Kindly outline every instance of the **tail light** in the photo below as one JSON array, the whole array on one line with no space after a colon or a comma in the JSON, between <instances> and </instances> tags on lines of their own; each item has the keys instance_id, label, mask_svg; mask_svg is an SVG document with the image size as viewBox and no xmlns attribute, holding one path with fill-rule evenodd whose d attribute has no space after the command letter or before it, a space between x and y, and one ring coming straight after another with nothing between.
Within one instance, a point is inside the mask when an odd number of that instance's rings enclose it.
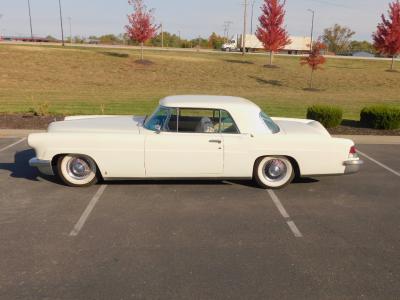
<instances>
[{"instance_id":1,"label":"tail light","mask_svg":"<svg viewBox=\"0 0 400 300\"><path fill-rule=\"evenodd\" d=\"M356 147L354 146L353 145L350 149L349 154L349 158L352 159L359 158Z\"/></svg>"}]
</instances>

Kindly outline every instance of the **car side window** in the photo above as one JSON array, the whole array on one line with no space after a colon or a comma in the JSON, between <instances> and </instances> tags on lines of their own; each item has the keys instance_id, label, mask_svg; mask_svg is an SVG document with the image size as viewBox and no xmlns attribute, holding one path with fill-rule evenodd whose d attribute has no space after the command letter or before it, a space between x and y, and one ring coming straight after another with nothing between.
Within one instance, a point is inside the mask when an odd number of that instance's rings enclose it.
<instances>
[{"instance_id":1,"label":"car side window","mask_svg":"<svg viewBox=\"0 0 400 300\"><path fill-rule=\"evenodd\" d=\"M232 117L227 111L223 110L221 110L221 127L220 132L226 134L238 134L240 133L238 128L235 122Z\"/></svg>"},{"instance_id":2,"label":"car side window","mask_svg":"<svg viewBox=\"0 0 400 300\"><path fill-rule=\"evenodd\" d=\"M220 123L219 125L220 118L220 114L219 110L211 109L193 109L179 108L178 125L178 132L185 133L219 133L220 129Z\"/></svg>"},{"instance_id":3,"label":"car side window","mask_svg":"<svg viewBox=\"0 0 400 300\"><path fill-rule=\"evenodd\" d=\"M153 131L157 131L157 127L161 128L162 131L167 131L165 132L173 131L171 132L177 131L177 109L173 108L159 107L153 114L150 118L148 118L144 125L144 127L148 129Z\"/></svg>"}]
</instances>

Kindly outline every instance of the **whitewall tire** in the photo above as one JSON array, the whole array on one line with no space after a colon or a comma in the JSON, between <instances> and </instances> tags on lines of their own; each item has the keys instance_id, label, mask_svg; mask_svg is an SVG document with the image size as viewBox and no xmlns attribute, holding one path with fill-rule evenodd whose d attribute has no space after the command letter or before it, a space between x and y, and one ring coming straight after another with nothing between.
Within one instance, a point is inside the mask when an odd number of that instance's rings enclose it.
<instances>
[{"instance_id":1,"label":"whitewall tire","mask_svg":"<svg viewBox=\"0 0 400 300\"><path fill-rule=\"evenodd\" d=\"M254 170L254 178L258 185L263 188L278 189L285 187L293 181L295 174L293 166L289 159L285 157L265 157L257 160Z\"/></svg>"},{"instance_id":2,"label":"whitewall tire","mask_svg":"<svg viewBox=\"0 0 400 300\"><path fill-rule=\"evenodd\" d=\"M83 187L90 186L97 183L97 168L96 164L90 157L82 155L77 155L71 154L63 156L58 159L57 166L58 174L60 178L66 185L74 187Z\"/></svg>"}]
</instances>

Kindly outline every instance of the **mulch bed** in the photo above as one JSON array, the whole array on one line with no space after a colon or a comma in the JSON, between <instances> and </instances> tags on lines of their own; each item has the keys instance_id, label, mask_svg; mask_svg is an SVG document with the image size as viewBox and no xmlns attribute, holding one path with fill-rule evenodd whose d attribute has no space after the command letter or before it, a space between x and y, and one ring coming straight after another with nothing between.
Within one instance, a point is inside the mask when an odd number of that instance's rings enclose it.
<instances>
[{"instance_id":1,"label":"mulch bed","mask_svg":"<svg viewBox=\"0 0 400 300\"><path fill-rule=\"evenodd\" d=\"M36 116L29 114L9 114L11 115L4 114L0 114L0 128L3 129L47 129L48 124L56 120L60 121L65 118L61 116Z\"/></svg>"},{"instance_id":2,"label":"mulch bed","mask_svg":"<svg viewBox=\"0 0 400 300\"><path fill-rule=\"evenodd\" d=\"M387 136L400 136L400 129L394 130L380 130L368 128L363 127L361 123L357 121L343 120L342 125L335 128L328 129L329 132L333 135L366 135Z\"/></svg>"},{"instance_id":3,"label":"mulch bed","mask_svg":"<svg viewBox=\"0 0 400 300\"><path fill-rule=\"evenodd\" d=\"M54 121L59 121L65 118L62 116L36 116L29 114L0 114L0 129L47 129L48 124ZM400 129L394 130L378 130L366 128L363 128L359 122L353 121L349 121L345 120L342 125L335 128L329 129L329 133L336 135L367 135L390 136L400 136Z\"/></svg>"}]
</instances>

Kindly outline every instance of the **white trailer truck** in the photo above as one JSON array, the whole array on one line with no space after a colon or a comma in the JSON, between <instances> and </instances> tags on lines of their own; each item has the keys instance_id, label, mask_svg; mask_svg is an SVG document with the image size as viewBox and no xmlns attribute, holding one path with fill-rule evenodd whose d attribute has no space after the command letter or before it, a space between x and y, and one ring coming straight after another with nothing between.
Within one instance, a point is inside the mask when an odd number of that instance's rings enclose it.
<instances>
[{"instance_id":1,"label":"white trailer truck","mask_svg":"<svg viewBox=\"0 0 400 300\"><path fill-rule=\"evenodd\" d=\"M298 54L305 53L309 52L310 47L311 39L310 37L302 37L290 36L291 43L284 48L281 52L286 52L289 54ZM264 49L262 42L258 40L258 38L254 35L247 34L245 40L245 48L247 52L252 51L260 50ZM222 50L227 52L234 51L242 51L243 44L242 43L242 35L238 35L236 40L233 39L226 43L222 45Z\"/></svg>"}]
</instances>

